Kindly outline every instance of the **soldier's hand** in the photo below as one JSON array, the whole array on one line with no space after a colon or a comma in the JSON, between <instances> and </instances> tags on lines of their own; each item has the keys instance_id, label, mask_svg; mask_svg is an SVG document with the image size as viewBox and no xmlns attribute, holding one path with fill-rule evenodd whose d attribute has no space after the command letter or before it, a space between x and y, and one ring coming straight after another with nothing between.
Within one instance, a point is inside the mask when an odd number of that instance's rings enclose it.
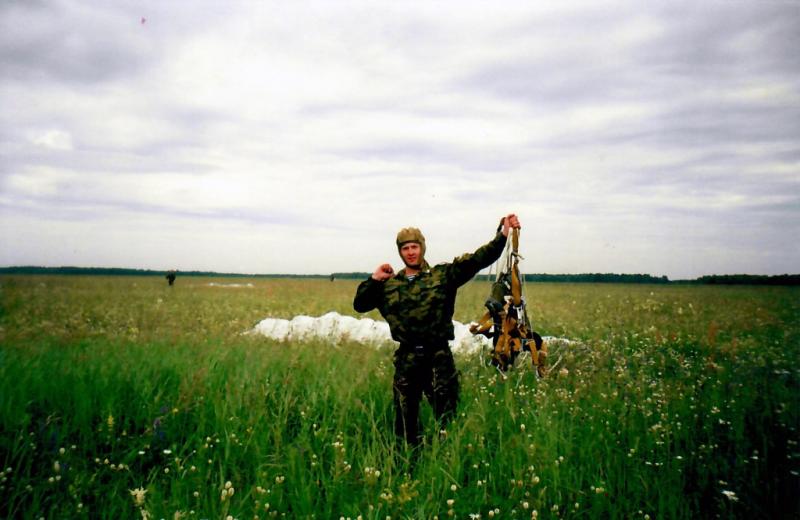
<instances>
[{"instance_id":1,"label":"soldier's hand","mask_svg":"<svg viewBox=\"0 0 800 520\"><path fill-rule=\"evenodd\" d=\"M377 267L375 271L372 275L372 279L379 281L384 281L394 276L394 271L391 265L387 263L388 264L383 264Z\"/></svg>"},{"instance_id":2,"label":"soldier's hand","mask_svg":"<svg viewBox=\"0 0 800 520\"><path fill-rule=\"evenodd\" d=\"M520 229L521 227L518 217L514 214L510 214L503 218L503 223L502 234L507 237L510 229Z\"/></svg>"}]
</instances>

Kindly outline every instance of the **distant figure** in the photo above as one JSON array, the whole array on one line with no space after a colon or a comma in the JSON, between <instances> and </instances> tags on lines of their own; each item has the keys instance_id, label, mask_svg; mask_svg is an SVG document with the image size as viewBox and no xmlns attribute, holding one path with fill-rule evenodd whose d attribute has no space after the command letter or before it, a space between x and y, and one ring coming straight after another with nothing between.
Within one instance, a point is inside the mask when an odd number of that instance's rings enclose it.
<instances>
[{"instance_id":1,"label":"distant figure","mask_svg":"<svg viewBox=\"0 0 800 520\"><path fill-rule=\"evenodd\" d=\"M335 278L335 274L332 273L330 276L330 281L333 282Z\"/></svg>"},{"instance_id":2,"label":"distant figure","mask_svg":"<svg viewBox=\"0 0 800 520\"><path fill-rule=\"evenodd\" d=\"M166 277L168 281L169 286L173 286L174 282L176 278L176 272L175 270L171 270L167 272Z\"/></svg>"}]
</instances>

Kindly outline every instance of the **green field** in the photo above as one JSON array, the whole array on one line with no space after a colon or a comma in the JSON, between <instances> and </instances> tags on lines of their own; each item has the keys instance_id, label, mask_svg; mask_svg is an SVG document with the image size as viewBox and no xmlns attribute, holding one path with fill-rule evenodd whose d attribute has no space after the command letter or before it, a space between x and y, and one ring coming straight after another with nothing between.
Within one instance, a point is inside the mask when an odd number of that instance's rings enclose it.
<instances>
[{"instance_id":1,"label":"green field","mask_svg":"<svg viewBox=\"0 0 800 520\"><path fill-rule=\"evenodd\" d=\"M504 380L477 356L456 357L463 381L459 417L441 438L427 406L422 409L428 435L425 447L415 455L397 444L392 433L392 351L348 343L287 344L241 334L266 317L318 316L330 311L351 315L356 281L180 278L171 289L161 277L1 276L0 291L0 518L153 518L158 519L359 518L797 518L800 513L800 288L528 283L529 314L540 333L580 340L550 356L561 363L546 379L537 380L525 360ZM466 323L480 314L489 286L473 281L460 292L455 319ZM245 288L210 286L208 282L253 284Z\"/></svg>"}]
</instances>

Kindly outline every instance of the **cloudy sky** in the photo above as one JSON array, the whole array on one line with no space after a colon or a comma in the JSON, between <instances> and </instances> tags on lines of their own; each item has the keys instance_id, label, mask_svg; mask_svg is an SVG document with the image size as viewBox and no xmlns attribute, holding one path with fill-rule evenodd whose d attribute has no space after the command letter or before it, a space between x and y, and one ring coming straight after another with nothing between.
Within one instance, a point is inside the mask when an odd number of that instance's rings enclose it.
<instances>
[{"instance_id":1,"label":"cloudy sky","mask_svg":"<svg viewBox=\"0 0 800 520\"><path fill-rule=\"evenodd\" d=\"M525 273L644 272L677 280L715 273L800 273L800 1L648 2L277 2L127 2L4 0L0 12L0 265L70 265L265 273L318 273L371 270L384 260L399 264L393 238L401 226L419 226L427 236L429 262L447 261L488 241L501 215L515 211L521 220Z\"/></svg>"}]
</instances>

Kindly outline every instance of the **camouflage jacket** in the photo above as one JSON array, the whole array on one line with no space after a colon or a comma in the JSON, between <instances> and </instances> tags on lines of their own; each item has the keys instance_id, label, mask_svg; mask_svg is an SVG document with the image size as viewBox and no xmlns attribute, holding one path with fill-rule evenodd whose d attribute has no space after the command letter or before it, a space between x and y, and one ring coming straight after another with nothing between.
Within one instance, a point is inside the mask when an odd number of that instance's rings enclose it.
<instances>
[{"instance_id":1,"label":"camouflage jacket","mask_svg":"<svg viewBox=\"0 0 800 520\"><path fill-rule=\"evenodd\" d=\"M506 237L498 232L494 239L471 254L464 254L451 262L424 269L411 281L406 278L404 269L388 280L381 282L369 278L358 286L354 301L354 309L358 312L367 312L376 308L388 323L394 340L404 344L420 345L442 343L454 338L452 320L457 289L466 283L482 269L490 265L499 258L506 244Z\"/></svg>"}]
</instances>

